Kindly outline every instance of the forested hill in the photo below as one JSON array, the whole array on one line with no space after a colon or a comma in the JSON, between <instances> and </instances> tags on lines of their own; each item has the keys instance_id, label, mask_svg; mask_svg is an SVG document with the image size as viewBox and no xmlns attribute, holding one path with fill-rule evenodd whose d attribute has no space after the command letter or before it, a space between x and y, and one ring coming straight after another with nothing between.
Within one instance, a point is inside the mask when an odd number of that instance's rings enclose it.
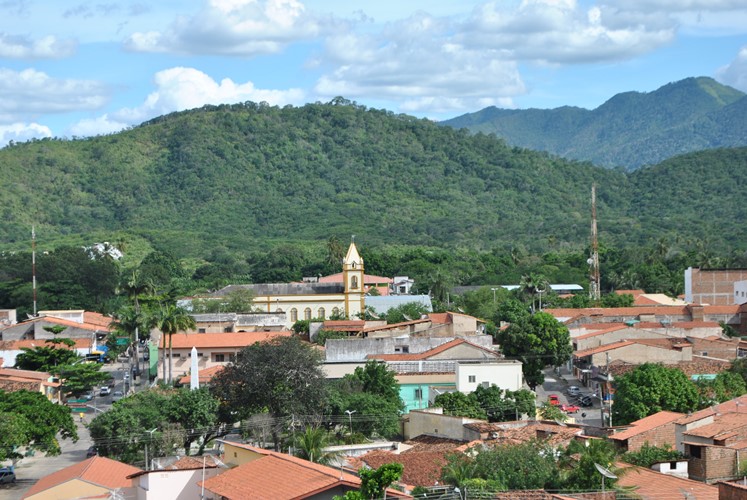
<instances>
[{"instance_id":1,"label":"forested hill","mask_svg":"<svg viewBox=\"0 0 747 500\"><path fill-rule=\"evenodd\" d=\"M690 78L666 85L651 93L628 92L616 95L594 110L570 107L545 110L541 109L512 110L489 107L475 113L463 115L440 123L456 128L466 128L474 132L494 133L512 145L549 152L566 158L589 161L595 164L609 167L620 166L631 170L644 165L652 165L679 154L713 148L747 146L747 95L707 77Z\"/></svg>"},{"instance_id":2,"label":"forested hill","mask_svg":"<svg viewBox=\"0 0 747 500\"><path fill-rule=\"evenodd\" d=\"M408 244L469 247L483 249L521 245L534 250L564 244L578 248L589 240L590 184L597 183L600 236L606 243L628 245L664 236L660 229L689 238L708 238L716 248L744 244L743 181L747 167L745 149L719 151L633 174L555 158L545 154L510 147L490 136L473 135L412 117L367 109L337 98L333 103L280 108L250 103L212 107L164 116L118 134L82 140L41 140L0 149L0 181L4 189L0 240L6 248L27 248L29 228L34 223L45 244L78 235L105 235L120 231L144 236L154 244L179 256L202 255L216 246L238 249L264 248L279 240L311 241L354 234L367 244ZM659 197L662 182L672 199ZM726 184L743 188L730 191L720 187ZM714 213L704 208L729 207Z\"/></svg>"}]
</instances>

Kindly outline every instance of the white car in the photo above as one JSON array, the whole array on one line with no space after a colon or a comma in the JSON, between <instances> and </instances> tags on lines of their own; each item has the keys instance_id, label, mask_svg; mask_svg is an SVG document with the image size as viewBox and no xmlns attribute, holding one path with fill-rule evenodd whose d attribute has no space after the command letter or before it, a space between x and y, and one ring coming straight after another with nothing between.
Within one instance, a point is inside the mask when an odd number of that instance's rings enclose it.
<instances>
[{"instance_id":1,"label":"white car","mask_svg":"<svg viewBox=\"0 0 747 500\"><path fill-rule=\"evenodd\" d=\"M114 391L112 397L112 402L116 402L124 398L124 396L123 392L119 391Z\"/></svg>"},{"instance_id":2,"label":"white car","mask_svg":"<svg viewBox=\"0 0 747 500\"><path fill-rule=\"evenodd\" d=\"M579 396L582 394L581 389L577 386L570 386L567 391L568 395L575 397Z\"/></svg>"},{"instance_id":3,"label":"white car","mask_svg":"<svg viewBox=\"0 0 747 500\"><path fill-rule=\"evenodd\" d=\"M111 389L107 386L102 386L100 389L100 396L106 396L110 394L111 393Z\"/></svg>"}]
</instances>

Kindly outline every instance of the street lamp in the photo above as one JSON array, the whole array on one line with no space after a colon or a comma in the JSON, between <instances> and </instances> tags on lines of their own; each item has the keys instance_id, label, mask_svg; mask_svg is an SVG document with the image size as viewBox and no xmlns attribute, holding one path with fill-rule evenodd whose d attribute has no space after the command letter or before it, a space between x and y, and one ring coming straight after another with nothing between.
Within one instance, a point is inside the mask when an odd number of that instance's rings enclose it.
<instances>
[{"instance_id":1,"label":"street lamp","mask_svg":"<svg viewBox=\"0 0 747 500\"><path fill-rule=\"evenodd\" d=\"M352 430L352 414L357 412L355 411L357 410L345 410L349 418L349 425L351 438L353 433Z\"/></svg>"},{"instance_id":2,"label":"street lamp","mask_svg":"<svg viewBox=\"0 0 747 500\"><path fill-rule=\"evenodd\" d=\"M149 470L148 461L148 444L151 440L152 442L153 433L158 429L156 428L144 432L149 433L149 439L150 440L145 443L145 470Z\"/></svg>"},{"instance_id":3,"label":"street lamp","mask_svg":"<svg viewBox=\"0 0 747 500\"><path fill-rule=\"evenodd\" d=\"M496 290L499 288L495 288L491 287L491 291L493 292L493 301L495 304L496 300Z\"/></svg>"}]
</instances>

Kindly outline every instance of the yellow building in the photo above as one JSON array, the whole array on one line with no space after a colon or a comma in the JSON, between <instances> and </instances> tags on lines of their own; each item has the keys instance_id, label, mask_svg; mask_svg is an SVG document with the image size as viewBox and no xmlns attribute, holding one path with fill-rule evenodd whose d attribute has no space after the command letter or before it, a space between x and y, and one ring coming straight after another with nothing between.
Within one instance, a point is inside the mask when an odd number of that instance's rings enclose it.
<instances>
[{"instance_id":1,"label":"yellow building","mask_svg":"<svg viewBox=\"0 0 747 500\"><path fill-rule=\"evenodd\" d=\"M352 242L342 263L343 281L339 283L307 282L299 283L279 283L240 285L230 285L213 293L211 297L221 297L238 290L249 290L253 292L255 309L262 312L285 314L285 328L290 328L297 320L310 319L323 319L342 316L355 319L365 308L364 263L354 243Z\"/></svg>"}]
</instances>

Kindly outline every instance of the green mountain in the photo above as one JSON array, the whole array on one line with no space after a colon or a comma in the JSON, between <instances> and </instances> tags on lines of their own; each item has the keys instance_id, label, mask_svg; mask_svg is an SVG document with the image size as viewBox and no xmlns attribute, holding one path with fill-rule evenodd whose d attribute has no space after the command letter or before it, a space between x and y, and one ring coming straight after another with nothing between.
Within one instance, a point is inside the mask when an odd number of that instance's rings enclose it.
<instances>
[{"instance_id":1,"label":"green mountain","mask_svg":"<svg viewBox=\"0 0 747 500\"><path fill-rule=\"evenodd\" d=\"M549 243L580 248L588 242L590 221L590 186L597 183L600 238L609 244L632 245L671 232L690 238L709 238L715 248L744 247L747 235L739 222L744 218L742 182L747 171L746 149L705 152L631 174L509 146L500 140L381 110L367 109L340 98L331 103L279 108L254 104L212 106L164 116L117 134L81 140L37 140L0 149L0 182L5 187L0 232L0 249L28 249L29 226L35 224L41 245L113 239L121 232L140 237L179 256L201 256L218 246L234 249L264 249L278 241L322 241L333 235L345 239L353 233L366 244L409 244L486 249L522 245L531 250L545 249ZM660 183L664 184L669 201L659 196Z\"/></svg>"},{"instance_id":2,"label":"green mountain","mask_svg":"<svg viewBox=\"0 0 747 500\"><path fill-rule=\"evenodd\" d=\"M610 167L621 166L631 170L644 165L651 165L680 154L707 149L747 145L747 95L707 77L687 79L666 85L651 93L628 92L616 95L594 110L571 107L552 109L507 110L490 107L474 113L463 115L440 123L455 128L466 128L473 132L494 133L512 145L549 152L570 159L590 161L595 164Z\"/></svg>"}]
</instances>

